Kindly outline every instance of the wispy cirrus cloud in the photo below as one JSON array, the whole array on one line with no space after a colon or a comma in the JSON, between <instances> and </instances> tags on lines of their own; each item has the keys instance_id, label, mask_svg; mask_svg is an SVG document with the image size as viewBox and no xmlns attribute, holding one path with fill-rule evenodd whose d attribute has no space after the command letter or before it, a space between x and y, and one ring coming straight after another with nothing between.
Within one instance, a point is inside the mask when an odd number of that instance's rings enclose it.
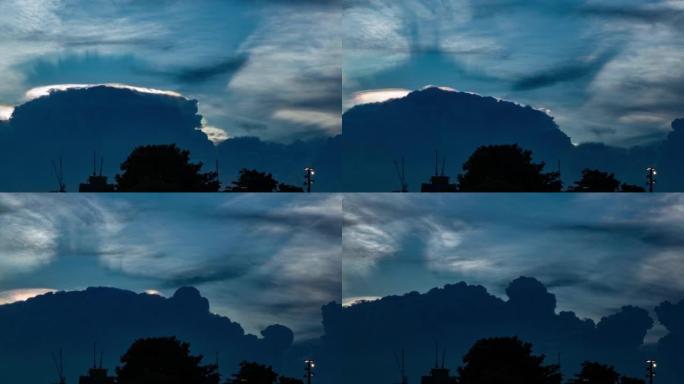
<instances>
[{"instance_id":1,"label":"wispy cirrus cloud","mask_svg":"<svg viewBox=\"0 0 684 384\"><path fill-rule=\"evenodd\" d=\"M0 222L4 229L0 235L0 291L7 292L7 300L20 297L28 287L51 287L55 289L82 289L88 286L112 286L139 291L153 290L168 295L180 286L197 286L212 303L215 312L229 316L254 332L269 324L286 323L303 338L320 335L320 307L331 301L340 301L341 257L341 197L334 195L307 196L299 195L248 196L208 195L194 197L181 194L141 197L131 195L109 196L8 194L0 196Z\"/></svg>"},{"instance_id":2,"label":"wispy cirrus cloud","mask_svg":"<svg viewBox=\"0 0 684 384\"><path fill-rule=\"evenodd\" d=\"M649 308L663 300L679 300L684 294L684 288L677 277L684 265L678 255L684 251L684 222L680 214L684 201L675 195L664 195L653 199L646 196L545 196L432 196L420 199L396 195L386 195L381 200L364 194L347 197L345 204L355 215L345 221L343 264L344 288L343 297L382 296L415 290L425 290L448 283L464 281L483 285L500 295L508 280L520 276L533 276L556 290L560 306L574 309L578 314L597 319L626 301Z\"/></svg>"},{"instance_id":3,"label":"wispy cirrus cloud","mask_svg":"<svg viewBox=\"0 0 684 384\"><path fill-rule=\"evenodd\" d=\"M679 2L663 0L651 2L625 1L618 6L599 1L576 0L552 3L540 1L442 1L416 0L407 2L345 1L345 25L344 98L349 99L351 94L367 89L398 87L412 89L435 83L551 109L563 130L577 142L597 141L620 146L643 144L665 136L673 119L680 116L684 100L680 97L683 72L679 66L682 44L680 40L682 7Z\"/></svg>"}]
</instances>

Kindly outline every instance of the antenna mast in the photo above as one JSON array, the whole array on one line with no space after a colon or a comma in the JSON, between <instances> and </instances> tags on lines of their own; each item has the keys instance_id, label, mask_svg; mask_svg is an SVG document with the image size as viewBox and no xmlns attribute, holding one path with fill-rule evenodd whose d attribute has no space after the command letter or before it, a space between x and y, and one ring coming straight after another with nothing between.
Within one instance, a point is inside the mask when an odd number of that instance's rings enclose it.
<instances>
[{"instance_id":1,"label":"antenna mast","mask_svg":"<svg viewBox=\"0 0 684 384\"><path fill-rule=\"evenodd\" d=\"M408 192L408 186L406 181L405 172L405 164L403 156L401 159L401 168L396 160L394 162L395 169L400 182L400 192Z\"/></svg>"},{"instance_id":2,"label":"antenna mast","mask_svg":"<svg viewBox=\"0 0 684 384\"><path fill-rule=\"evenodd\" d=\"M306 384L311 384L313 375L313 368L315 367L315 363L313 360L309 359L305 361L305 373L304 377L306 378Z\"/></svg>"},{"instance_id":3,"label":"antenna mast","mask_svg":"<svg viewBox=\"0 0 684 384\"><path fill-rule=\"evenodd\" d=\"M657 173L655 168L654 167L651 167L647 168L647 173L646 178L647 176L647 181L646 183L650 192L653 192L653 187L656 182L656 181L655 177Z\"/></svg>"},{"instance_id":4,"label":"antenna mast","mask_svg":"<svg viewBox=\"0 0 684 384\"><path fill-rule=\"evenodd\" d=\"M66 192L66 188L63 181L63 163L61 155L59 158L59 163L57 164L53 159L51 162L53 169L55 175L58 182L58 192Z\"/></svg>"}]
</instances>

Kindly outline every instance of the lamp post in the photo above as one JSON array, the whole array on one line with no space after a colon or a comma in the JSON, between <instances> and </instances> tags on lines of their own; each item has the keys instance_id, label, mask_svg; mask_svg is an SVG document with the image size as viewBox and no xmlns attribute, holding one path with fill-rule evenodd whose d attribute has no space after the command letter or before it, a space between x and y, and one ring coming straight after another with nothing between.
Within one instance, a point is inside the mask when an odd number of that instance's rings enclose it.
<instances>
[{"instance_id":1,"label":"lamp post","mask_svg":"<svg viewBox=\"0 0 684 384\"><path fill-rule=\"evenodd\" d=\"M646 363L646 372L647 370L646 378L648 379L649 383L649 384L653 384L653 380L655 376L655 372L656 368L657 365L655 360L647 360Z\"/></svg>"}]
</instances>

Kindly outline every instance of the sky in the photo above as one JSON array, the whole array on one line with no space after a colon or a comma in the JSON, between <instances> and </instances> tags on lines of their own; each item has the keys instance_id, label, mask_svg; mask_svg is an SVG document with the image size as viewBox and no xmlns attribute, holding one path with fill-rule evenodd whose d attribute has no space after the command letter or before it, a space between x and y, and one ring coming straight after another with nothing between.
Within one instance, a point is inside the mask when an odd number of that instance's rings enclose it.
<instances>
[{"instance_id":1,"label":"sky","mask_svg":"<svg viewBox=\"0 0 684 384\"><path fill-rule=\"evenodd\" d=\"M663 138L669 132L671 120L682 116L684 75L684 44L681 38L684 2L676 0L624 0L617 2L594 0L566 0L560 1L522 0L343 0L343 105L345 109L360 103L401 97L409 91L435 85L506 99L548 110L562 129L575 143L598 142L620 146L644 144Z\"/></svg>"},{"instance_id":2,"label":"sky","mask_svg":"<svg viewBox=\"0 0 684 384\"><path fill-rule=\"evenodd\" d=\"M665 299L676 303L684 298L684 285L680 277L684 271L684 198L678 194L640 195L580 194L460 194L456 195L348 194L344 200L343 255L343 300L345 304L413 291L426 292L432 288L463 281L469 284L480 284L497 297L506 298L505 289L511 281L520 276L534 277L543 283L558 299L557 311L574 311L579 316L597 321L627 305L639 306L650 311ZM657 325L646 340L655 341L665 330Z\"/></svg>"},{"instance_id":3,"label":"sky","mask_svg":"<svg viewBox=\"0 0 684 384\"><path fill-rule=\"evenodd\" d=\"M214 134L224 132L218 137L256 136L265 140L288 142L303 138L332 136L340 132L341 9L339 0L309 1L271 0L204 0L198 1L166 0L150 2L127 0L62 1L56 0L6 0L0 18L0 67L3 77L0 87L0 120L10 118L13 107L35 97L41 88L113 83L171 93L198 100L205 130Z\"/></svg>"},{"instance_id":4,"label":"sky","mask_svg":"<svg viewBox=\"0 0 684 384\"><path fill-rule=\"evenodd\" d=\"M335 195L283 195L263 197L258 195L192 194L59 195L51 194L0 194L0 288L0 304L23 300L40 293L57 290L81 290L91 286L108 286L140 292L157 293L169 298L181 286L194 286L210 301L211 311L240 323L246 332L258 335L260 330L271 324L282 324L294 330L296 340L305 340L322 334L320 308L332 301L340 302L341 248L341 198Z\"/></svg>"}]
</instances>

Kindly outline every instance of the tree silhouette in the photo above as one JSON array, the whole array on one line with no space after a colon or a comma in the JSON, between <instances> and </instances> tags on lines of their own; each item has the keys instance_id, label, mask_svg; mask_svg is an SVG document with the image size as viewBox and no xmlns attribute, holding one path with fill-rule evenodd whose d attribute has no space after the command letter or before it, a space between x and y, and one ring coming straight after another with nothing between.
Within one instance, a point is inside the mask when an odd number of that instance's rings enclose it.
<instances>
[{"instance_id":1,"label":"tree silhouette","mask_svg":"<svg viewBox=\"0 0 684 384\"><path fill-rule=\"evenodd\" d=\"M623 376L622 376L620 380L620 384L645 384L645 380L641 379Z\"/></svg>"},{"instance_id":2,"label":"tree silhouette","mask_svg":"<svg viewBox=\"0 0 684 384\"><path fill-rule=\"evenodd\" d=\"M116 174L117 191L128 192L214 192L218 191L220 186L218 181L216 172L201 173L202 163L191 163L189 151L180 149L174 144L168 145L148 145L135 148L128 157L121 165L122 174Z\"/></svg>"},{"instance_id":3,"label":"tree silhouette","mask_svg":"<svg viewBox=\"0 0 684 384\"><path fill-rule=\"evenodd\" d=\"M561 190L562 185L557 172L543 173L544 163L532 163L532 151L522 149L516 144L511 145L491 145L479 147L463 165L464 173L458 176L459 190L465 192L557 192Z\"/></svg>"},{"instance_id":4,"label":"tree silhouette","mask_svg":"<svg viewBox=\"0 0 684 384\"><path fill-rule=\"evenodd\" d=\"M275 384L277 379L277 384L302 384L302 380L283 376L279 376L271 367L253 362L249 362L243 361L240 365L240 369L238 373L232 375L232 379L227 380L226 384Z\"/></svg>"},{"instance_id":5,"label":"tree silhouette","mask_svg":"<svg viewBox=\"0 0 684 384\"><path fill-rule=\"evenodd\" d=\"M645 192L645 188L641 187L641 186L623 183L620 188L621 192Z\"/></svg>"},{"instance_id":6,"label":"tree silhouette","mask_svg":"<svg viewBox=\"0 0 684 384\"><path fill-rule=\"evenodd\" d=\"M614 174L600 171L600 170L587 168L582 171L582 176L580 180L575 181L574 185L568 188L568 191L573 192L645 192L644 188L638 186L622 183L616 179Z\"/></svg>"},{"instance_id":7,"label":"tree silhouette","mask_svg":"<svg viewBox=\"0 0 684 384\"><path fill-rule=\"evenodd\" d=\"M599 384L643 384L645 380L622 376L618 373L613 366L606 365L595 362L586 361L582 363L582 367L580 372L576 374L574 378L567 383L572 384L582 384L586 383Z\"/></svg>"},{"instance_id":8,"label":"tree silhouette","mask_svg":"<svg viewBox=\"0 0 684 384\"><path fill-rule=\"evenodd\" d=\"M250 170L244 168L240 170L240 175L237 181L232 181L232 186L227 188L226 191L231 192L303 192L303 188L281 183L274 179L271 173L260 172L256 170Z\"/></svg>"},{"instance_id":9,"label":"tree silhouette","mask_svg":"<svg viewBox=\"0 0 684 384\"><path fill-rule=\"evenodd\" d=\"M121 358L122 366L116 368L118 384L219 384L219 376L216 365L201 365L202 355L194 356L190 354L190 348L188 343L178 341L175 337L162 337L158 338L146 338L135 341Z\"/></svg>"},{"instance_id":10,"label":"tree silhouette","mask_svg":"<svg viewBox=\"0 0 684 384\"><path fill-rule=\"evenodd\" d=\"M523 342L516 337L502 337L480 339L474 344L463 358L464 366L459 368L459 384L515 384L519 383L532 384L560 384L561 376L558 365L543 365L544 355L536 356L532 354L532 347L530 343Z\"/></svg>"}]
</instances>

